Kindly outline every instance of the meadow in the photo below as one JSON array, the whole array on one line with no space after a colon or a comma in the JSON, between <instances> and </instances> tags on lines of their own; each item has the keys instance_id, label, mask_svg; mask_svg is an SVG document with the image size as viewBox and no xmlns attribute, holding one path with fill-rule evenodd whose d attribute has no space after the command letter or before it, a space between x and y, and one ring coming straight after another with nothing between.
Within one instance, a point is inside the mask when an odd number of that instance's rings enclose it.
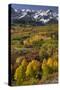
<instances>
[{"instance_id":1,"label":"meadow","mask_svg":"<svg viewBox=\"0 0 60 90\"><path fill-rule=\"evenodd\" d=\"M40 84L53 83L57 83L58 81L58 24L48 24L43 26L39 26L25 25L17 24L15 25L11 25L11 81L12 85L31 85Z\"/></svg>"}]
</instances>

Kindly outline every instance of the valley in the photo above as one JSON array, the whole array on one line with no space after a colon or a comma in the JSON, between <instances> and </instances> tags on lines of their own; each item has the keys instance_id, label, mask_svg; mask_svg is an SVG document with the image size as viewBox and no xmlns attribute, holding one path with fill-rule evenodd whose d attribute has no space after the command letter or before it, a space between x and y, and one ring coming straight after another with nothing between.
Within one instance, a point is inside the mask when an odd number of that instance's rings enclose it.
<instances>
[{"instance_id":1,"label":"valley","mask_svg":"<svg viewBox=\"0 0 60 90\"><path fill-rule=\"evenodd\" d=\"M22 62L24 66L22 67L26 69L21 70L23 71L22 72L25 72L23 73L25 74L21 73L24 77L24 80L23 78L21 75L22 80L23 79L22 81L19 81L19 83L17 83L17 85L24 85L39 84L40 82L40 85L43 81L43 83L51 83L53 82L53 78L50 82L48 77L48 80L47 79L48 76L49 78L50 74L52 75L50 76L54 75L54 73L57 73L58 75L58 25L56 24L47 24L49 25L40 26L36 26L28 25L30 26L26 25L27 26L21 25L23 26L19 25L13 25L11 29L11 70L12 78L12 82L14 82L16 86L16 80L15 78L17 77L14 75L18 75L17 72L18 74L17 68L18 70L20 66L22 66ZM35 66L36 69L33 69L33 71L26 72L27 68L31 68L29 69L27 70L29 70L32 68L35 68L31 66L29 67L30 62L31 64L31 65ZM27 77L26 74L26 73L28 73ZM18 80L20 80L19 78L18 78L17 76ZM40 81L43 80L42 82ZM25 65L26 63L26 67ZM46 63L46 67L45 66ZM46 68L46 70L44 69ZM32 72L32 76L31 74ZM35 72L35 76L34 74ZM45 81L46 79L46 82ZM23 82L24 81L24 84Z\"/></svg>"}]
</instances>

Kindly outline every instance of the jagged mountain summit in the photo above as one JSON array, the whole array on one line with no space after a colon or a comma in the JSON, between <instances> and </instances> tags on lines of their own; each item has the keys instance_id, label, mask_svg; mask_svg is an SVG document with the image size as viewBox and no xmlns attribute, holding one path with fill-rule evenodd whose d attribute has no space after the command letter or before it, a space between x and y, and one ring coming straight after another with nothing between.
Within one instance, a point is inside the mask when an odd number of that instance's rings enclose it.
<instances>
[{"instance_id":1,"label":"jagged mountain summit","mask_svg":"<svg viewBox=\"0 0 60 90\"><path fill-rule=\"evenodd\" d=\"M38 10L24 9L19 10L21 9L15 9L11 8L11 19L12 23L20 23L27 24L40 25L44 25L50 23L57 23L58 21L58 14L54 11L49 9L47 10Z\"/></svg>"}]
</instances>

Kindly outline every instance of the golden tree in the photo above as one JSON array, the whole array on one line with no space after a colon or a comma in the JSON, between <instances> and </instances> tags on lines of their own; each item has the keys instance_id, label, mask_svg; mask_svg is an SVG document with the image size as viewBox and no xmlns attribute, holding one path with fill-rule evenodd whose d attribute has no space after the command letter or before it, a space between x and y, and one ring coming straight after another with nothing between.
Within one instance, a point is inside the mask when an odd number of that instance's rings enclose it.
<instances>
[{"instance_id":1,"label":"golden tree","mask_svg":"<svg viewBox=\"0 0 60 90\"><path fill-rule=\"evenodd\" d=\"M26 76L30 77L31 79L31 77L34 78L35 78L39 70L40 65L38 61L37 60L33 60L28 64L26 72Z\"/></svg>"},{"instance_id":2,"label":"golden tree","mask_svg":"<svg viewBox=\"0 0 60 90\"><path fill-rule=\"evenodd\" d=\"M15 81L16 79L16 84L19 85L21 85L24 80L26 76L25 73L27 65L27 62L24 58L21 64L16 70L14 76Z\"/></svg>"},{"instance_id":3,"label":"golden tree","mask_svg":"<svg viewBox=\"0 0 60 90\"><path fill-rule=\"evenodd\" d=\"M48 76L50 72L50 69L48 65L47 66L47 61L48 60L44 59L42 65L42 77L43 79L47 79Z\"/></svg>"}]
</instances>

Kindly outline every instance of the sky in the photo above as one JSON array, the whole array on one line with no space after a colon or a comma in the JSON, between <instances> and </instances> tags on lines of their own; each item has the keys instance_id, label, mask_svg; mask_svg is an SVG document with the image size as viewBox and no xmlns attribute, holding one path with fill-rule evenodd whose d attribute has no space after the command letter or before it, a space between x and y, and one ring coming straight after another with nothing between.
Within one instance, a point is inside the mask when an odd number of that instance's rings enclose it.
<instances>
[{"instance_id":1,"label":"sky","mask_svg":"<svg viewBox=\"0 0 60 90\"><path fill-rule=\"evenodd\" d=\"M46 6L42 5L44 6L38 5L33 5L21 4L12 4L12 7L15 9L25 9L38 10L46 10L50 9L58 13L58 7L56 6Z\"/></svg>"}]
</instances>

